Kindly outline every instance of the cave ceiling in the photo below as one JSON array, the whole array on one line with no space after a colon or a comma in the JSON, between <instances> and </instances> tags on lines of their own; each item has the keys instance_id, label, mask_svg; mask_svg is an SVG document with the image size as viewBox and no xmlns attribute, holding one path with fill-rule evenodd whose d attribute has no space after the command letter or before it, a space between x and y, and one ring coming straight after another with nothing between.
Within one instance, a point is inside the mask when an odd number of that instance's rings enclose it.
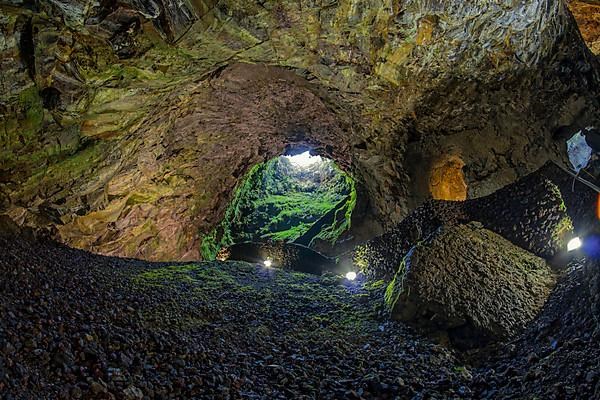
<instances>
[{"instance_id":1,"label":"cave ceiling","mask_svg":"<svg viewBox=\"0 0 600 400\"><path fill-rule=\"evenodd\" d=\"M523 2L392 0L287 1L201 0L48 1L0 1L1 86L0 99L0 209L21 224L50 228L64 243L102 253L156 260L198 258L200 238L220 221L236 184L252 166L281 154L291 145L307 146L334 160L357 179L382 230L393 225L428 196L428 168L442 156L459 157L465 165L463 169L469 197L483 196L544 164L549 159L564 159L564 143L556 133L598 123L598 2L542 0Z\"/></svg>"}]
</instances>

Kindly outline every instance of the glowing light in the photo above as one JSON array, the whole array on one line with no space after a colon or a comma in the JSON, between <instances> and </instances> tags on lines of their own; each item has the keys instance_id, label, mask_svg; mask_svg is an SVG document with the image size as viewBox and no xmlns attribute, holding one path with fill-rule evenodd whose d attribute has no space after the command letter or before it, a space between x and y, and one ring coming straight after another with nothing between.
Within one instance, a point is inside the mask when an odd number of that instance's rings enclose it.
<instances>
[{"instance_id":1,"label":"glowing light","mask_svg":"<svg viewBox=\"0 0 600 400\"><path fill-rule=\"evenodd\" d=\"M309 151L296 155L292 156L286 156L292 164L298 167L304 168L316 163L321 162L322 158L319 156L312 156Z\"/></svg>"},{"instance_id":2,"label":"glowing light","mask_svg":"<svg viewBox=\"0 0 600 400\"><path fill-rule=\"evenodd\" d=\"M579 237L575 237L568 242L567 246L567 250L570 251L576 250L582 246L582 242L580 238Z\"/></svg>"},{"instance_id":3,"label":"glowing light","mask_svg":"<svg viewBox=\"0 0 600 400\"><path fill-rule=\"evenodd\" d=\"M356 272L351 271L345 274L346 278L351 281L355 280L357 276Z\"/></svg>"},{"instance_id":4,"label":"glowing light","mask_svg":"<svg viewBox=\"0 0 600 400\"><path fill-rule=\"evenodd\" d=\"M272 265L272 260L268 259L267 258L264 262L264 265L267 267L271 267Z\"/></svg>"}]
</instances>

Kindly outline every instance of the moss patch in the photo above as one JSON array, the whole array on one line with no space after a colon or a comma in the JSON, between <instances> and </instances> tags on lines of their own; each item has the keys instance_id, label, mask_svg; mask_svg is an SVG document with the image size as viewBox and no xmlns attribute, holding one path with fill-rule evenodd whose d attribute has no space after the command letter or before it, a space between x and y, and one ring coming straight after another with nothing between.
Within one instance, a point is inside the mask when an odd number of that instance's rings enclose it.
<instances>
[{"instance_id":1,"label":"moss patch","mask_svg":"<svg viewBox=\"0 0 600 400\"><path fill-rule=\"evenodd\" d=\"M234 192L233 198L219 226L204 236L201 245L201 253L205 259L213 259L220 248L235 243L251 241L269 241L292 242L300 238L316 226L313 240L317 238L333 243L350 227L351 214L356 203L356 192L353 179L342 171L331 160L324 160L316 166L300 170L292 165L286 157L278 157L265 163L256 165L250 169ZM332 214L327 218L328 213Z\"/></svg>"},{"instance_id":2,"label":"moss patch","mask_svg":"<svg viewBox=\"0 0 600 400\"><path fill-rule=\"evenodd\" d=\"M267 269L243 262L203 262L198 264L174 265L145 270L131 277L133 283L140 291L172 293L165 297L175 299L143 312L143 317L149 324L187 330L201 327L209 323L214 324L233 315L239 315L240 304L252 304L252 308L247 310L251 320L254 313L280 315L284 316L293 313L300 316L293 321L303 329L288 332L293 336L304 339L308 337L312 338L327 337L333 332L346 336L378 331L377 315L381 304L382 285L346 285L346 281L330 274L319 277L314 275L276 269ZM193 310L180 308L176 299L180 296L186 296L186 302L195 305ZM247 328L267 332L277 329L277 322L273 320L273 326L259 326Z\"/></svg>"}]
</instances>

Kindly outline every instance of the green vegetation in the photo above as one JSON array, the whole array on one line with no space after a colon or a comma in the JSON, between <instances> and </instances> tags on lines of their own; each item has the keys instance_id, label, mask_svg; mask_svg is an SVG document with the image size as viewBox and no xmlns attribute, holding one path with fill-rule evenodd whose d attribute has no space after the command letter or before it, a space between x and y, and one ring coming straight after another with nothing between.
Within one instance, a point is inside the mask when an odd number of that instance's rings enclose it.
<instances>
[{"instance_id":1,"label":"green vegetation","mask_svg":"<svg viewBox=\"0 0 600 400\"><path fill-rule=\"evenodd\" d=\"M224 286L233 285L238 286L228 272L215 268L207 268L206 266L190 264L191 265L179 265L171 266L150 270L139 275L135 279L137 283L153 286L169 286L174 284L187 283L197 285L196 290L200 290L223 289Z\"/></svg>"},{"instance_id":2,"label":"green vegetation","mask_svg":"<svg viewBox=\"0 0 600 400\"><path fill-rule=\"evenodd\" d=\"M407 263L408 262L407 256L402 260L396 273L392 281L387 285L384 296L384 303L387 310L391 312L394 308L398 300L402 294L406 292L407 296L409 292L409 288L405 288L405 279L407 271ZM420 246L422 242L416 245Z\"/></svg>"},{"instance_id":3,"label":"green vegetation","mask_svg":"<svg viewBox=\"0 0 600 400\"><path fill-rule=\"evenodd\" d=\"M19 93L19 105L25 114L25 120L20 122L20 132L24 135L31 135L37 132L41 127L43 119L43 110L42 101L40 97L36 86L33 86Z\"/></svg>"},{"instance_id":4,"label":"green vegetation","mask_svg":"<svg viewBox=\"0 0 600 400\"><path fill-rule=\"evenodd\" d=\"M26 155L31 149L24 150L36 137L36 135L42 127L44 116L44 112L41 99L36 86L30 86L22 91L11 99L15 104L15 113L7 115L0 123L0 161L6 165L17 160L22 152Z\"/></svg>"},{"instance_id":5,"label":"green vegetation","mask_svg":"<svg viewBox=\"0 0 600 400\"><path fill-rule=\"evenodd\" d=\"M339 169L330 159L301 168L293 165L287 157L279 157L262 164L255 165L245 176L237 188L221 223L211 232L204 236L201 246L201 253L206 260L213 259L220 248L231 244L249 241L271 241L294 242L315 227L313 238L306 238L308 243L318 239L333 243L350 227L350 218L356 202L356 192L353 179Z\"/></svg>"},{"instance_id":6,"label":"green vegetation","mask_svg":"<svg viewBox=\"0 0 600 400\"><path fill-rule=\"evenodd\" d=\"M339 174L342 175L345 180L345 186L350 187L350 194L348 198L344 200L343 205L335 210L335 215L332 224L323 227L322 231L312 240L319 239L331 243L333 243L346 231L351 228L351 216L356 204L357 194L354 180L348 175L339 170ZM339 167L334 165L335 169Z\"/></svg>"},{"instance_id":7,"label":"green vegetation","mask_svg":"<svg viewBox=\"0 0 600 400\"><path fill-rule=\"evenodd\" d=\"M557 249L561 249L565 247L569 237L573 235L574 230L575 229L569 216L565 216L556 224L552 233L552 238L553 244Z\"/></svg>"},{"instance_id":8,"label":"green vegetation","mask_svg":"<svg viewBox=\"0 0 600 400\"><path fill-rule=\"evenodd\" d=\"M573 234L574 228L571 218L567 215L567 210L562 194L557 186L549 181L545 181L546 184L553 196L554 200L558 202L558 213L563 214L563 217L555 225L551 235L552 239L552 245L557 249L561 249L565 247L568 239Z\"/></svg>"},{"instance_id":9,"label":"green vegetation","mask_svg":"<svg viewBox=\"0 0 600 400\"><path fill-rule=\"evenodd\" d=\"M367 335L378 330L379 323L377 316L381 308L381 298L383 289L382 285L347 287L339 276L328 274L318 277L311 274L280 270L274 270L267 274L261 273L260 267L245 262L202 262L194 264L164 266L137 272L131 279L137 290L152 293L169 293L166 299L172 299L144 311L143 316L147 324L161 328L185 330L194 329L229 318L239 313L240 307L249 313L263 316L293 313L298 316L293 322L302 329L294 329L287 333L297 340L318 339L336 334L354 338L361 335ZM277 327L275 322L269 326L262 325L246 327L267 336ZM177 299L181 295L194 307L183 307Z\"/></svg>"}]
</instances>

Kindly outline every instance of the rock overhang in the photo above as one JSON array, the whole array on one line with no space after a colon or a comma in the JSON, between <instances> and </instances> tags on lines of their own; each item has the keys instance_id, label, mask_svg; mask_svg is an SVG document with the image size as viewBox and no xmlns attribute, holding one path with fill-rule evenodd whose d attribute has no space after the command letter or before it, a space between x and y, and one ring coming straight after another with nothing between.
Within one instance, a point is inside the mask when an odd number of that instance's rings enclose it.
<instances>
[{"instance_id":1,"label":"rock overhang","mask_svg":"<svg viewBox=\"0 0 600 400\"><path fill-rule=\"evenodd\" d=\"M551 138L552 127L593 120L597 106L597 61L590 57L563 2L539 1L505 7L480 3L431 5L416 1L390 6L375 0L354 6L345 1L323 10L316 6L298 8L294 2L258 5L231 0L214 7L211 2L187 3L177 11L167 2L150 12L136 3L123 3L118 10L87 9L75 0L72 8L50 7L44 11L59 18L46 18L37 10L12 9L4 25L8 39L22 35L17 18L33 18L38 31L32 36L35 86L28 82L25 60L29 56L12 47L7 50L15 78L8 93L15 95L25 87L33 93L14 106L14 96L4 99L10 110L42 109L45 98L38 93L51 87L61 91L60 104L7 125L28 127L30 134L21 140L9 133L5 169L17 178L3 183L6 207L22 224L45 225L59 218L65 242L104 253L160 259L197 257L197 233L207 231L220 219L237 181L252 164L285 151L286 146L308 146L333 159L362 182L374 219L389 229L429 195L422 192L419 176L447 145L457 146L465 165L465 178L471 198L487 194L562 154L560 144ZM141 20L140 29L131 31L139 48L123 59L105 41L120 30L121 12ZM99 218L102 234L88 237L85 226ZM42 37L71 38L44 48ZM69 57L43 57L58 48ZM85 49L98 50L92 63ZM108 226L125 217L116 231ZM98 25L110 33L95 35ZM63 80L75 89L53 84Z\"/></svg>"}]
</instances>

